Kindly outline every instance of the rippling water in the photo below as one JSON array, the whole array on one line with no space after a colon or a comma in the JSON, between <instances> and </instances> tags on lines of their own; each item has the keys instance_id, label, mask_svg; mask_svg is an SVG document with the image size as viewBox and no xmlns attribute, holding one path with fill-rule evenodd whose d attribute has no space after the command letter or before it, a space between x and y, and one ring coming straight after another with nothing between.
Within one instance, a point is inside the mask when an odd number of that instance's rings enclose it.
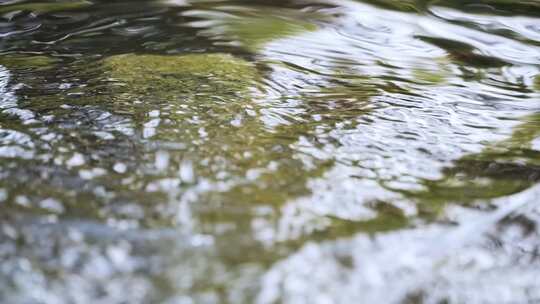
<instances>
[{"instance_id":1,"label":"rippling water","mask_svg":"<svg viewBox=\"0 0 540 304\"><path fill-rule=\"evenodd\" d=\"M540 301L540 209L537 204L540 192L540 5L537 1L473 0L196 1L185 0L143 1L9 1L0 4L0 303L516 303Z\"/></svg>"}]
</instances>

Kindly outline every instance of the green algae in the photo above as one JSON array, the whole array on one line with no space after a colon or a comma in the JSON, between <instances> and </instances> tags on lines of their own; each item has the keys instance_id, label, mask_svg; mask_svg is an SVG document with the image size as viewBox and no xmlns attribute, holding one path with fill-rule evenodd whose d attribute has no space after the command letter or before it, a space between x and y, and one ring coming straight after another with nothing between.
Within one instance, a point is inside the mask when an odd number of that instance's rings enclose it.
<instances>
[{"instance_id":1,"label":"green algae","mask_svg":"<svg viewBox=\"0 0 540 304\"><path fill-rule=\"evenodd\" d=\"M255 67L247 61L228 54L194 54L174 56L144 55L127 54L109 57L102 61L103 69L115 84L107 94L114 100L112 107L125 107L119 111L141 116L139 112L154 109L159 105L166 105L170 108L166 115L171 121L171 126L178 124L200 136L195 130L206 126L209 138L223 131L223 123L229 126L234 117L240 113L244 112L246 106L254 106L250 102L250 89L255 81L260 77ZM200 119L199 123L191 124L185 120L195 115ZM134 104L136 100L144 100L140 105ZM179 136L167 133L162 136Z\"/></svg>"},{"instance_id":2,"label":"green algae","mask_svg":"<svg viewBox=\"0 0 540 304\"><path fill-rule=\"evenodd\" d=\"M223 123L230 126L230 121L249 104L250 95L249 91L253 84L259 77L258 72L253 65L246 61L228 54L193 54L172 56L127 54L109 57L103 60L102 66L107 74L115 83L107 94L115 101L109 105L117 110L116 111L140 116L142 112L157 108L158 104L166 104L171 108L167 113L167 117L172 120L171 126L177 123L187 130L198 136L197 129L206 126L209 133L222 132L216 129ZM195 114L201 120L199 124L190 124L185 121ZM164 132L160 137L177 136L171 133ZM143 103L136 105L134 101L144 99ZM209 134L210 138L216 134ZM192 140L197 141L194 136Z\"/></svg>"},{"instance_id":3,"label":"green algae","mask_svg":"<svg viewBox=\"0 0 540 304\"><path fill-rule=\"evenodd\" d=\"M164 89L172 89L189 91L199 86L202 78L208 78L210 85L222 87L223 83L234 89L245 89L257 75L257 71L252 65L245 61L227 54L193 54L177 56L127 54L108 57L103 61L103 65L112 78L117 78L126 83L129 88L138 92L153 89L157 91Z\"/></svg>"}]
</instances>

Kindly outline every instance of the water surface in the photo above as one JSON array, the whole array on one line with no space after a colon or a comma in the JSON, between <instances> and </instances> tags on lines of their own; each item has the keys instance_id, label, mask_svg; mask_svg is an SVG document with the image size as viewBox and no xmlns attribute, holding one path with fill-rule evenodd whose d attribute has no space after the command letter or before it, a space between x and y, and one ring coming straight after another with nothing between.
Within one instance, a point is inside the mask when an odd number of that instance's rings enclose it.
<instances>
[{"instance_id":1,"label":"water surface","mask_svg":"<svg viewBox=\"0 0 540 304\"><path fill-rule=\"evenodd\" d=\"M0 303L526 303L540 300L540 210L537 204L540 193L540 5L534 1L483 0L259 1L107 1L4 1L0 7Z\"/></svg>"}]
</instances>

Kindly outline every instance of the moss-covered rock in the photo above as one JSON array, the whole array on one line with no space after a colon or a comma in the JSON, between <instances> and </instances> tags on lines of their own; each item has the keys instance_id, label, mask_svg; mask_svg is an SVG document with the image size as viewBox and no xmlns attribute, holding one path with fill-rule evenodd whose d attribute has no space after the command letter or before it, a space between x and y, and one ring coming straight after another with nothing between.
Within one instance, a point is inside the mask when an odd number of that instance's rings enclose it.
<instances>
[{"instance_id":1,"label":"moss-covered rock","mask_svg":"<svg viewBox=\"0 0 540 304\"><path fill-rule=\"evenodd\" d=\"M208 85L216 89L221 88L228 91L232 89L244 91L257 76L257 72L253 65L241 59L228 54L193 54L176 56L124 54L106 58L102 63L111 77L117 79L125 84L132 90L139 92L150 90L159 94L166 94L172 90L187 92L195 90L204 85Z\"/></svg>"},{"instance_id":2,"label":"moss-covered rock","mask_svg":"<svg viewBox=\"0 0 540 304\"><path fill-rule=\"evenodd\" d=\"M187 132L192 132L193 140L198 136L198 129L206 127L205 132L213 132L226 125L230 126L230 122L249 103L251 90L254 82L259 76L257 70L251 63L228 54L216 53L218 54L196 54L165 56L161 55L145 55L129 54L113 56L102 60L103 67L114 85L108 87L107 99L111 107L117 112L132 114L137 118L152 110L158 110L171 120L171 128L179 129L178 125ZM192 117L197 117L197 122L187 123Z\"/></svg>"},{"instance_id":3,"label":"moss-covered rock","mask_svg":"<svg viewBox=\"0 0 540 304\"><path fill-rule=\"evenodd\" d=\"M302 124L269 130L261 119L262 106L256 102L253 93L261 76L252 64L242 59L226 54L196 54L170 56L128 54L109 57L103 61L103 67L116 84L111 87L106 99L113 108L123 107L123 112L128 112L142 127L148 119L146 113L159 108L162 121L151 139L156 141L182 143L186 145L181 154L171 154L171 161L190 158L199 177L215 179L217 175L226 173L231 180L242 180L258 171L256 180L243 181L226 193L209 194L207 200L234 202L246 202L270 204L281 204L287 198L305 193L304 181L307 175L300 161L293 159L290 145L295 142L298 134L304 134L309 125ZM266 170L270 163L281 164L276 171ZM283 192L284 184L288 184L288 191ZM136 105L136 100L143 101Z\"/></svg>"}]
</instances>

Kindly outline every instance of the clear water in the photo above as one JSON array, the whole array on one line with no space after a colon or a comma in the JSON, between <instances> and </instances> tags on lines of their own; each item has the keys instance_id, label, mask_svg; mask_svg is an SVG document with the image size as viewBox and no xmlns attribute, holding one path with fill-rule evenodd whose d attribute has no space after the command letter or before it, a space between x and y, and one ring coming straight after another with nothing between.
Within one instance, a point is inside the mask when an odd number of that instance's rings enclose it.
<instances>
[{"instance_id":1,"label":"clear water","mask_svg":"<svg viewBox=\"0 0 540 304\"><path fill-rule=\"evenodd\" d=\"M540 3L533 0L438 0L205 1L175 0L136 1L10 1L0 3L0 303L515 303L540 301L540 186Z\"/></svg>"}]
</instances>

